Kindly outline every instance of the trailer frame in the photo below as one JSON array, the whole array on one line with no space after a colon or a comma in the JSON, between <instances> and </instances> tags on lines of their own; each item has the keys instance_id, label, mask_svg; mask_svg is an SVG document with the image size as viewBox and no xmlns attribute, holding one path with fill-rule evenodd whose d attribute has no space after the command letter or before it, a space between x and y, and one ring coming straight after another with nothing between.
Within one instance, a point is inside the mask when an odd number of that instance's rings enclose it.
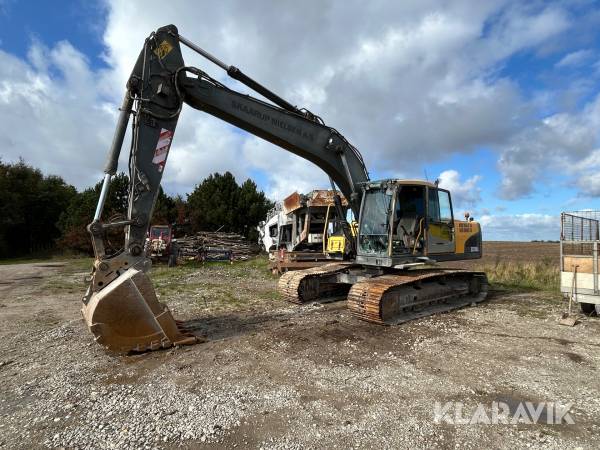
<instances>
[{"instance_id":1,"label":"trailer frame","mask_svg":"<svg viewBox=\"0 0 600 450\"><path fill-rule=\"evenodd\" d=\"M574 294L577 302L586 304L600 305L599 272L598 251L600 240L600 211L585 210L585 211L561 212L560 257L560 269L561 273L560 290L566 296Z\"/></svg>"}]
</instances>

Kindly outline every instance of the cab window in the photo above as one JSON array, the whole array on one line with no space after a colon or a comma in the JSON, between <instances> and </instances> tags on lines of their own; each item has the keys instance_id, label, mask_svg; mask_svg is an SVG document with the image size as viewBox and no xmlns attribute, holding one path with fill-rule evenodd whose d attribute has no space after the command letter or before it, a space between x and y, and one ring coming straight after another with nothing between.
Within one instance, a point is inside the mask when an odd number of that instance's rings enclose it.
<instances>
[{"instance_id":1,"label":"cab window","mask_svg":"<svg viewBox=\"0 0 600 450\"><path fill-rule=\"evenodd\" d=\"M440 207L438 199L438 193L437 189L430 188L428 191L428 219L433 222L440 222Z\"/></svg>"},{"instance_id":2,"label":"cab window","mask_svg":"<svg viewBox=\"0 0 600 450\"><path fill-rule=\"evenodd\" d=\"M272 237L277 237L278 233L277 225L271 225L273 226L269 227L269 236Z\"/></svg>"},{"instance_id":3,"label":"cab window","mask_svg":"<svg viewBox=\"0 0 600 450\"><path fill-rule=\"evenodd\" d=\"M440 216L440 220L443 222L452 222L452 211L451 207L450 196L448 192L442 190L438 190L438 196Z\"/></svg>"},{"instance_id":4,"label":"cab window","mask_svg":"<svg viewBox=\"0 0 600 450\"><path fill-rule=\"evenodd\" d=\"M169 233L169 229L165 227L152 227L151 230L151 238L154 239L159 239L159 238L167 236Z\"/></svg>"},{"instance_id":5,"label":"cab window","mask_svg":"<svg viewBox=\"0 0 600 450\"><path fill-rule=\"evenodd\" d=\"M428 196L428 217L431 222L452 222L452 211L451 207L450 196L447 191L430 188Z\"/></svg>"}]
</instances>

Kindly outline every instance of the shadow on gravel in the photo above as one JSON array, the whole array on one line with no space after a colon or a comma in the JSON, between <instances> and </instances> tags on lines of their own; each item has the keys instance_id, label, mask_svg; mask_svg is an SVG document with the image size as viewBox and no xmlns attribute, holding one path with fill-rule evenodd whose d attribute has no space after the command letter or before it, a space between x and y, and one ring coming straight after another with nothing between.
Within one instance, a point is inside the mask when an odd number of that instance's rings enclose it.
<instances>
[{"instance_id":1,"label":"shadow on gravel","mask_svg":"<svg viewBox=\"0 0 600 450\"><path fill-rule=\"evenodd\" d=\"M208 341L216 341L248 334L268 328L270 329L284 326L293 326L293 317L290 317L289 313L275 313L260 313L256 314L242 313L232 313L214 317L206 317L184 321L181 324L186 330Z\"/></svg>"},{"instance_id":2,"label":"shadow on gravel","mask_svg":"<svg viewBox=\"0 0 600 450\"><path fill-rule=\"evenodd\" d=\"M228 312L209 316L205 316L178 322L181 327L200 338L202 342L213 342L254 335L260 333L271 339L291 341L306 340L330 344L348 341L368 343L369 347L387 347L384 341L397 338L403 338L408 342L420 337L429 339L440 333L429 325L423 326L422 320L428 321L434 316L437 323L444 324L450 322L455 325L465 325L464 320L453 311L424 318L393 326L383 326L361 321L351 316L344 300L323 304L306 305L298 308L297 313L290 313L289 309L271 311L250 311ZM502 302L507 293L503 290L491 290L486 301L476 307L484 309L489 302Z\"/></svg>"},{"instance_id":3,"label":"shadow on gravel","mask_svg":"<svg viewBox=\"0 0 600 450\"><path fill-rule=\"evenodd\" d=\"M287 335L296 336L308 336L320 341L326 340L337 341L350 338L361 340L373 338L377 339L396 327L385 327L364 322L350 316L346 308L346 302L341 301L320 305L299 308L296 314L289 311L257 312L248 311L228 313L221 315L181 321L181 325L188 331L208 341L216 341L259 333L265 333L272 337L276 336L283 337Z\"/></svg>"},{"instance_id":4,"label":"shadow on gravel","mask_svg":"<svg viewBox=\"0 0 600 450\"><path fill-rule=\"evenodd\" d=\"M227 313L222 315L206 317L182 321L181 325L190 332L209 341L216 341L250 334L261 331L275 332L279 330L294 328L301 328L305 334L317 337L322 339L332 332L332 339L343 330L344 339L353 338L361 340L378 339L384 335L389 336L415 333L415 326L423 335L428 331L419 326L421 319L410 321L404 324L392 326L383 326L364 322L350 316L344 300L319 305L315 304L313 309L306 308L298 309L297 314L292 314L288 311L259 312L248 311ZM490 290L486 300L476 307L484 309L489 302L501 302L508 292L501 290ZM462 319L451 311L443 314L435 314L426 318L436 317L440 321L450 320L456 323ZM340 313L345 317L342 321Z\"/></svg>"},{"instance_id":5,"label":"shadow on gravel","mask_svg":"<svg viewBox=\"0 0 600 450\"><path fill-rule=\"evenodd\" d=\"M421 319L394 326L384 326L363 321L353 317L347 309L345 300L321 305L314 305L314 309L307 307L299 308L296 314L289 311L255 312L250 311L226 313L221 315L188 320L180 323L186 330L209 342L262 333L270 339L284 339L289 338L294 341L302 337L326 344L332 344L350 340L354 342L368 342L379 345L381 341L403 336L412 337L418 335L422 336L430 334L429 327L420 326ZM441 321L462 321L460 317L446 313L434 315Z\"/></svg>"}]
</instances>

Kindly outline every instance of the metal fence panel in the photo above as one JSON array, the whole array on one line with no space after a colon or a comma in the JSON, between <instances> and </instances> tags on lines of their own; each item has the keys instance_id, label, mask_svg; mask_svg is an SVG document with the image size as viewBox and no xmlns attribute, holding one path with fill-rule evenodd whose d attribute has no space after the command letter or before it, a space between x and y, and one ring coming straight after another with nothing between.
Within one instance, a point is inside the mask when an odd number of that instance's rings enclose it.
<instances>
[{"instance_id":1,"label":"metal fence panel","mask_svg":"<svg viewBox=\"0 0 600 450\"><path fill-rule=\"evenodd\" d=\"M600 211L576 211L574 212L566 212L561 214L561 241L568 242L591 242L600 240L600 227Z\"/></svg>"}]
</instances>

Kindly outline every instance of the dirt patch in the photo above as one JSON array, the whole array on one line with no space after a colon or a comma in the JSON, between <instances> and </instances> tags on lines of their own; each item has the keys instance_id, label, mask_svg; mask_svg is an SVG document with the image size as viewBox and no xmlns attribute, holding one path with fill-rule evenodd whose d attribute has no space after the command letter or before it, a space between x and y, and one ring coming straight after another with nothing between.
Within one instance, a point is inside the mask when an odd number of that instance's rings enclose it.
<instances>
[{"instance_id":1,"label":"dirt patch","mask_svg":"<svg viewBox=\"0 0 600 450\"><path fill-rule=\"evenodd\" d=\"M556 321L564 307L552 293L493 291L488 301L479 306L414 321L395 327L380 327L357 321L348 313L343 302L301 306L285 304L276 293L276 281L261 263L154 269L152 277L160 294L177 316L206 338L205 344L137 355L119 356L106 353L96 345L81 320L79 311L85 271L81 262L65 262L63 266L37 264L0 267L0 279L15 281L0 287L3 307L0 315L0 448L60 447L119 448L278 448L467 447L598 448L600 444L600 404L596 380L600 364L600 319L583 317L575 328L561 327ZM435 403L459 402L466 415L501 400L515 410L521 402L572 404L573 425L526 424L468 425L434 421Z\"/></svg>"}]
</instances>

